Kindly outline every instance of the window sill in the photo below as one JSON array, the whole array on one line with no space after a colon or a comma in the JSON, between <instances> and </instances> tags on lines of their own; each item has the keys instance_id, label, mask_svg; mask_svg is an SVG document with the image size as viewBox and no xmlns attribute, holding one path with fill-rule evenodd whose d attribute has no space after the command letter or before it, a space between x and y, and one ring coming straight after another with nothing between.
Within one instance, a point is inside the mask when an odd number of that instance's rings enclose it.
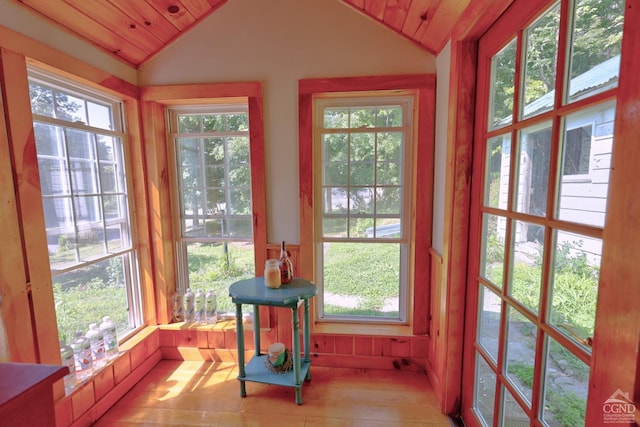
<instances>
[{"instance_id":1,"label":"window sill","mask_svg":"<svg viewBox=\"0 0 640 427\"><path fill-rule=\"evenodd\" d=\"M361 323L355 324L351 323L321 322L316 321L312 328L312 334L350 335L353 336L361 335L366 336L414 336L412 325L369 324Z\"/></svg>"}]
</instances>

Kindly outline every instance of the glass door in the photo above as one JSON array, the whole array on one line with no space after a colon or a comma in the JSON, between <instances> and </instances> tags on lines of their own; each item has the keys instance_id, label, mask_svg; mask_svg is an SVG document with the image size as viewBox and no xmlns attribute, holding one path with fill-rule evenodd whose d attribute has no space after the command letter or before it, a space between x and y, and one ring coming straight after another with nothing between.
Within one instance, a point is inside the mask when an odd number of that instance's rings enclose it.
<instances>
[{"instance_id":1,"label":"glass door","mask_svg":"<svg viewBox=\"0 0 640 427\"><path fill-rule=\"evenodd\" d=\"M480 41L479 50L475 153L467 319L473 319L465 352L466 371L463 389L463 416L468 425L505 426L538 425L574 427L584 425L597 297L611 157L624 7L624 0L516 1Z\"/></svg>"}]
</instances>

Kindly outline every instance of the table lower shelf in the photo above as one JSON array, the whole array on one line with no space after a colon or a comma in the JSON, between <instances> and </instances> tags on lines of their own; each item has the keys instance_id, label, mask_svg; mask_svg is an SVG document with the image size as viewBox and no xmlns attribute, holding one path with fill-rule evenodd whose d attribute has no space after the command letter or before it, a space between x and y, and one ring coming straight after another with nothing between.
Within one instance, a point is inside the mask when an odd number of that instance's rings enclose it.
<instances>
[{"instance_id":1,"label":"table lower shelf","mask_svg":"<svg viewBox=\"0 0 640 427\"><path fill-rule=\"evenodd\" d=\"M296 384L294 372L293 368L288 371L280 373L273 372L266 366L268 355L262 355L258 356L253 356L249 362L245 365L245 377L238 376L238 380L243 381L248 381L276 385L300 388L304 382L309 371L311 362L307 362L301 359L300 364L301 365L300 374L301 384Z\"/></svg>"}]
</instances>

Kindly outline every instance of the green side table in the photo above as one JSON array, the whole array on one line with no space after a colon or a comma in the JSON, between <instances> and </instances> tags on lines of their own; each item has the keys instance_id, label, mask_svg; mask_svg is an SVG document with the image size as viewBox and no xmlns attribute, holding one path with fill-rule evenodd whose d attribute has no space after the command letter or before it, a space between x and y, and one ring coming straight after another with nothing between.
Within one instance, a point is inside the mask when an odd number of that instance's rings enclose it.
<instances>
[{"instance_id":1,"label":"green side table","mask_svg":"<svg viewBox=\"0 0 640 427\"><path fill-rule=\"evenodd\" d=\"M298 405L302 405L302 395L301 390L303 376L306 381L310 381L310 367L311 361L309 357L310 339L309 299L316 295L317 290L314 284L307 280L295 277L290 284L283 284L280 288L272 289L265 286L263 276L236 282L229 287L229 294L236 307L237 338L240 390L241 397L246 397L246 389L245 382L250 381L291 387L295 387L295 400ZM293 371L277 373L271 371L266 365L268 355L260 353L260 329L259 306L265 306L286 307L292 309L292 319L293 329L292 334L293 348L291 352L293 359ZM242 310L242 304L251 304L254 308L254 332L255 354L245 366L244 352L244 336ZM304 357L301 361L300 340L299 307L304 305L304 323L303 327L304 349Z\"/></svg>"}]
</instances>

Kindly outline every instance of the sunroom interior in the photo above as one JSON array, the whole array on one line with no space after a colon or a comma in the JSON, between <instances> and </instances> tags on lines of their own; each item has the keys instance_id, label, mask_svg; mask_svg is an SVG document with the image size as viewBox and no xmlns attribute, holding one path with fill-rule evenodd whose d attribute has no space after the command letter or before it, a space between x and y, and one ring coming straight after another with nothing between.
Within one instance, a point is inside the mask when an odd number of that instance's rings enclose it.
<instances>
[{"instance_id":1,"label":"sunroom interior","mask_svg":"<svg viewBox=\"0 0 640 427\"><path fill-rule=\"evenodd\" d=\"M640 211L634 183L640 158L640 90L633 77L640 64L640 4L633 0L274 0L154 0L62 1L0 0L0 233L8 240L0 248L0 367L62 366L61 347L108 316L117 324L118 353L71 384L59 374L52 380L50 410L57 427L91 425L161 360L237 362L280 342L290 349L303 323L313 366L425 373L425 387L433 387L441 412L470 426L533 425L566 426L640 423L640 238ZM271 305L240 306L229 294L230 285L264 275L265 262L287 253L297 278L315 285L307 314ZM217 295L215 319L184 317L187 298L204 301L207 290ZM0 396L11 393L11 383L0 377ZM238 321L248 332L238 346ZM258 326L260 340L253 340L252 325Z\"/></svg>"}]
</instances>

